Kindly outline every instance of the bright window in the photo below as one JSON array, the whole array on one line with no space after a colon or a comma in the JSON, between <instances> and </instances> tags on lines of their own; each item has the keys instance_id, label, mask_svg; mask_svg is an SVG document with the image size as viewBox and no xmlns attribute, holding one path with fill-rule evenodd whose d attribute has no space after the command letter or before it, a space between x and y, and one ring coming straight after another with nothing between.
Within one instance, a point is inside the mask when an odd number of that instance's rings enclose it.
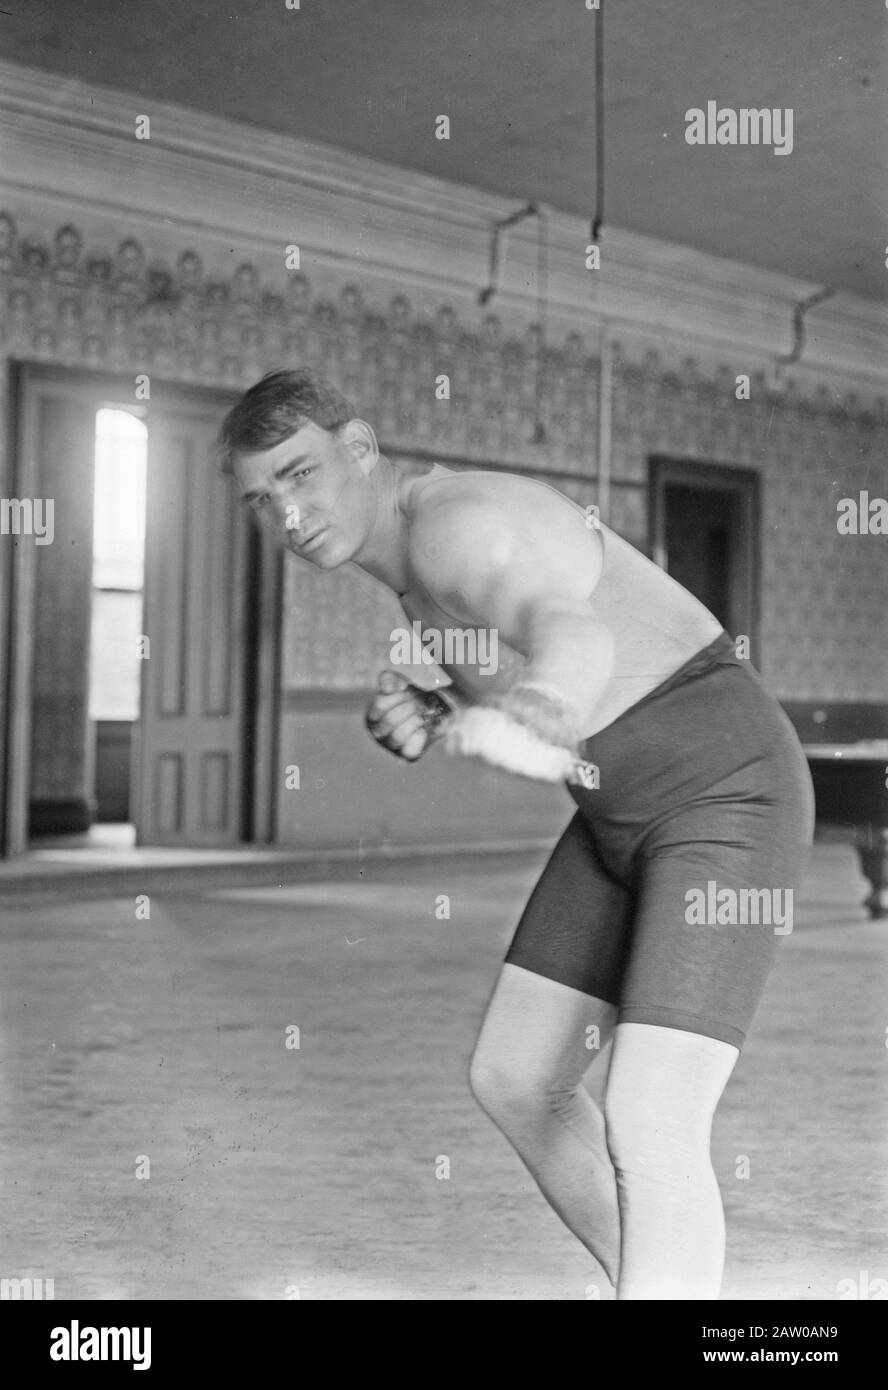
<instances>
[{"instance_id":1,"label":"bright window","mask_svg":"<svg viewBox=\"0 0 888 1390\"><path fill-rule=\"evenodd\" d=\"M139 716L140 663L136 644L142 629L142 599L146 517L147 429L143 422L126 410L104 408L97 411L96 426L92 618L89 717L94 720L136 720Z\"/></svg>"}]
</instances>

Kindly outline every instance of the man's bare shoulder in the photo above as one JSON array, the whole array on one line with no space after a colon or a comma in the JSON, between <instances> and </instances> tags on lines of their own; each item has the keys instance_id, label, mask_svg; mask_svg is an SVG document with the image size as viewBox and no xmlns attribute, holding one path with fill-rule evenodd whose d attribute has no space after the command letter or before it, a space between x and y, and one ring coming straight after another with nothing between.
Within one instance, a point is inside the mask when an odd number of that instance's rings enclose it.
<instances>
[{"instance_id":1,"label":"man's bare shoulder","mask_svg":"<svg viewBox=\"0 0 888 1390\"><path fill-rule=\"evenodd\" d=\"M547 505L553 508L564 509L582 516L582 510L553 486L522 475L496 470L470 469L455 471L437 464L433 470L414 480L416 506L446 499L460 499L473 502L492 500L501 506L506 498L515 507L525 503L532 506Z\"/></svg>"},{"instance_id":2,"label":"man's bare shoulder","mask_svg":"<svg viewBox=\"0 0 888 1390\"><path fill-rule=\"evenodd\" d=\"M516 559L534 559L543 566L578 566L590 575L598 569L599 547L581 509L553 488L515 474L482 471L438 472L423 479L411 497L408 554L413 571L421 578L431 568L439 577L444 566L451 574L508 564Z\"/></svg>"}]
</instances>

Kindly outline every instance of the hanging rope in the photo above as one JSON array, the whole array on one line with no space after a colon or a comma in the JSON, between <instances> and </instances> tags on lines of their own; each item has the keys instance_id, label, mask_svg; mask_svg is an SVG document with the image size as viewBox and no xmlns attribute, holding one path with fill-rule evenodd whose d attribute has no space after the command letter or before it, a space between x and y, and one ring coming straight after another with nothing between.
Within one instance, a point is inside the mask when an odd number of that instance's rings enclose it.
<instances>
[{"instance_id":1,"label":"hanging rope","mask_svg":"<svg viewBox=\"0 0 888 1390\"><path fill-rule=\"evenodd\" d=\"M545 440L545 428L542 422L544 383L544 369L547 334L548 306L548 217L539 204L532 202L493 223L489 257L489 283L478 295L478 303L484 307L491 301L499 286L501 233L532 216L538 217L537 254L537 319L539 330L539 340L535 379L535 420L531 442L542 444Z\"/></svg>"},{"instance_id":2,"label":"hanging rope","mask_svg":"<svg viewBox=\"0 0 888 1390\"><path fill-rule=\"evenodd\" d=\"M543 422L544 382L548 321L548 216L537 202L529 203L493 223L489 254L489 274L487 286L478 292L478 303L483 307L490 303L499 286L501 236L507 230L531 216L538 217L537 256L537 317L539 336L535 381L535 419L532 442L540 444L545 442L546 434ZM604 137L604 65L603 0L596 14L594 73L595 156L595 210L591 225L591 241L596 244L599 240L603 221L605 184Z\"/></svg>"},{"instance_id":3,"label":"hanging rope","mask_svg":"<svg viewBox=\"0 0 888 1390\"><path fill-rule=\"evenodd\" d=\"M538 210L537 267L537 319L539 327L538 353L535 380L535 419L532 442L539 444L545 443L546 434L543 420L544 388L548 322L548 216L540 206Z\"/></svg>"},{"instance_id":4,"label":"hanging rope","mask_svg":"<svg viewBox=\"0 0 888 1390\"><path fill-rule=\"evenodd\" d=\"M605 173L604 111L604 44L603 21L605 0L601 0L601 5L596 14L595 36L594 90L595 138L595 211L591 225L591 241L596 244L599 240L604 214Z\"/></svg>"}]
</instances>

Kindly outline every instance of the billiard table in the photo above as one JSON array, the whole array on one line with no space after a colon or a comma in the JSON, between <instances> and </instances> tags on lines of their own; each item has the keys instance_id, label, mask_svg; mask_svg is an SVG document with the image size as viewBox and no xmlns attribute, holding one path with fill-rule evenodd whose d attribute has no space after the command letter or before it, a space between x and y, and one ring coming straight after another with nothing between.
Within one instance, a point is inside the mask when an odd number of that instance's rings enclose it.
<instances>
[{"instance_id":1,"label":"billiard table","mask_svg":"<svg viewBox=\"0 0 888 1390\"><path fill-rule=\"evenodd\" d=\"M804 748L814 785L817 818L823 823L853 827L862 869L872 888L867 904L873 918L888 918L888 739L873 739L847 744L805 744Z\"/></svg>"}]
</instances>

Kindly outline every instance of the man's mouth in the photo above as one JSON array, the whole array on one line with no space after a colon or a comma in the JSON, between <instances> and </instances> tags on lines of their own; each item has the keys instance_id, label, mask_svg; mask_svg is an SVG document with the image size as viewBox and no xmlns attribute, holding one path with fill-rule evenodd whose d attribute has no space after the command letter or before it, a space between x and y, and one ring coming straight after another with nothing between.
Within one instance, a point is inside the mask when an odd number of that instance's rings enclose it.
<instances>
[{"instance_id":1,"label":"man's mouth","mask_svg":"<svg viewBox=\"0 0 888 1390\"><path fill-rule=\"evenodd\" d=\"M315 548L321 541L326 534L327 528L323 527L311 533L307 538L298 537L297 545L298 551L306 551Z\"/></svg>"}]
</instances>

